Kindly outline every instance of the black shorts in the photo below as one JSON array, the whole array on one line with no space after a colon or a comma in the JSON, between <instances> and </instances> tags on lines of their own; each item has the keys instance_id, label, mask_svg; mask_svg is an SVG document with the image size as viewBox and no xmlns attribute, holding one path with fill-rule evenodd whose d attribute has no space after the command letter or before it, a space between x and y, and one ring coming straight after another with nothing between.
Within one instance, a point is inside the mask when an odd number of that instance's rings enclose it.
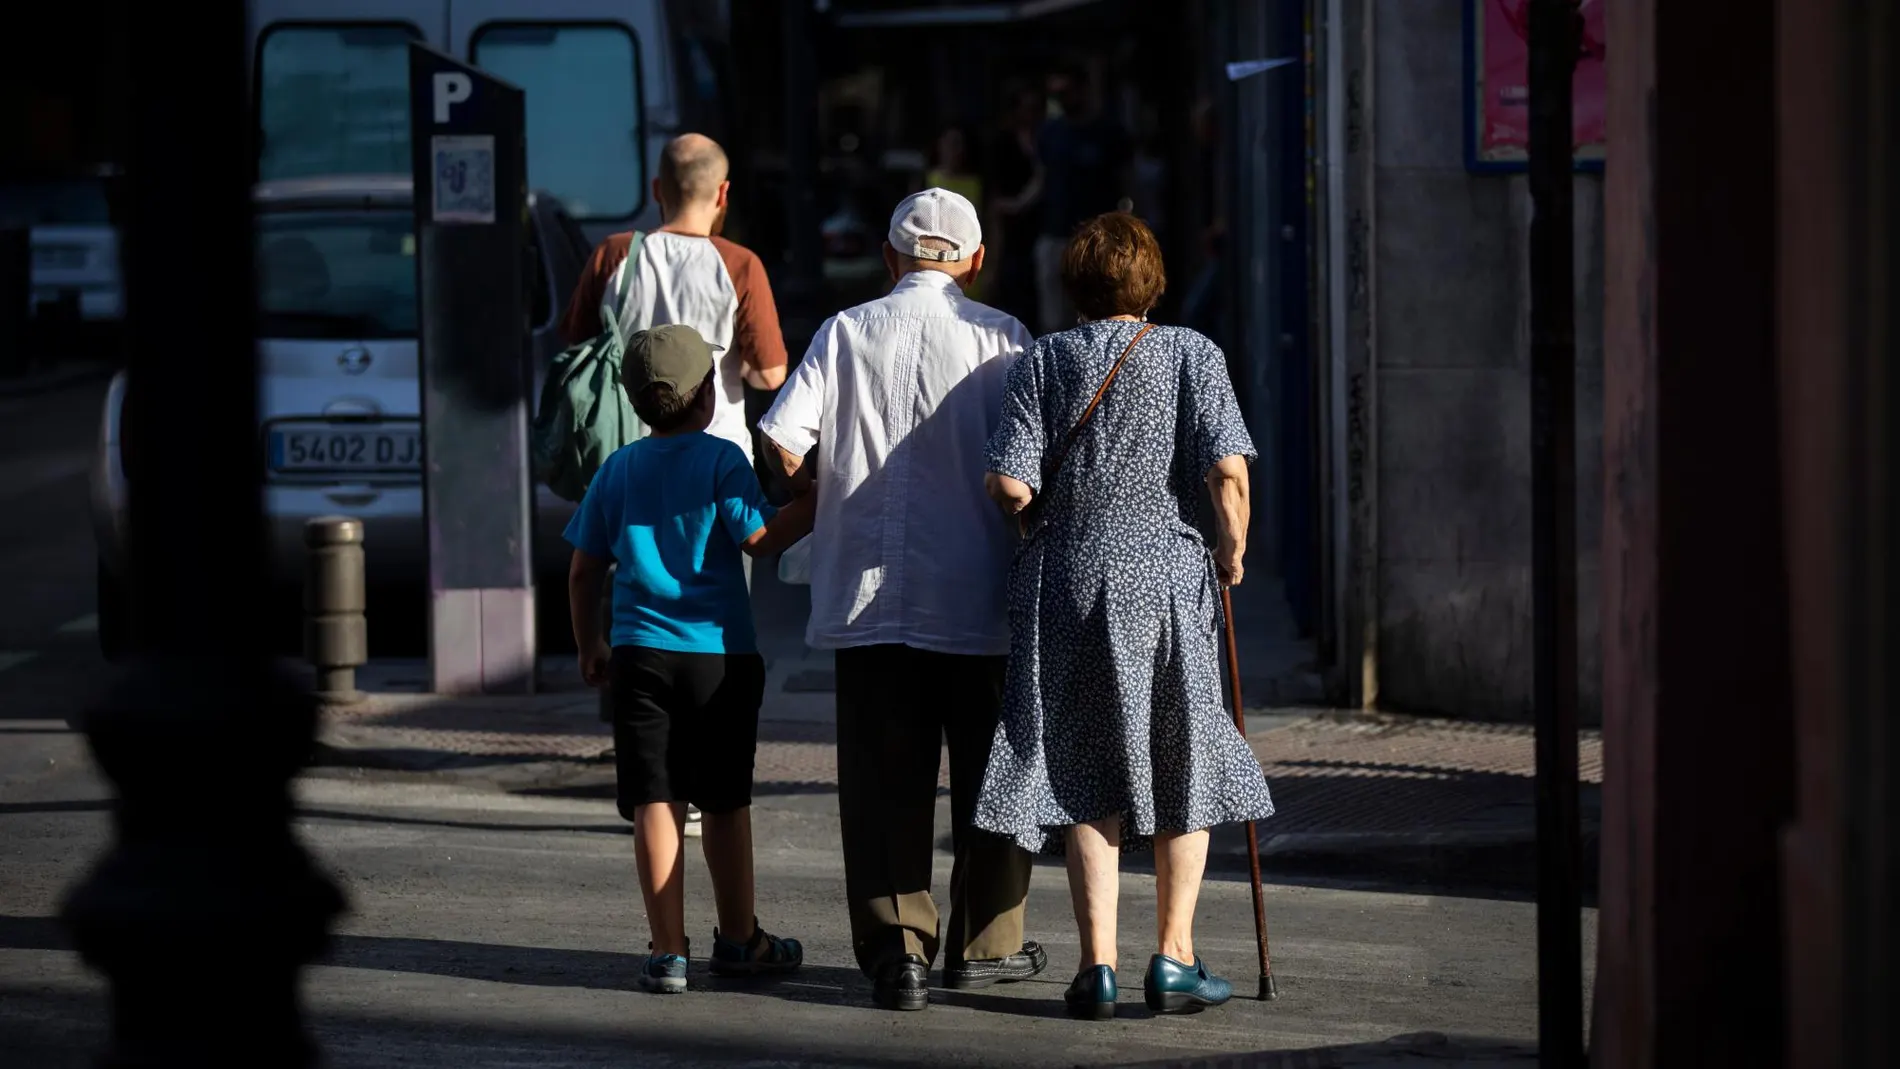
<instances>
[{"instance_id":1,"label":"black shorts","mask_svg":"<svg viewBox=\"0 0 1900 1069\"><path fill-rule=\"evenodd\" d=\"M758 654L686 653L634 646L613 648L610 679L619 812L632 821L637 806L659 802L687 802L712 815L730 812L750 805L759 716L765 681L764 659Z\"/></svg>"}]
</instances>

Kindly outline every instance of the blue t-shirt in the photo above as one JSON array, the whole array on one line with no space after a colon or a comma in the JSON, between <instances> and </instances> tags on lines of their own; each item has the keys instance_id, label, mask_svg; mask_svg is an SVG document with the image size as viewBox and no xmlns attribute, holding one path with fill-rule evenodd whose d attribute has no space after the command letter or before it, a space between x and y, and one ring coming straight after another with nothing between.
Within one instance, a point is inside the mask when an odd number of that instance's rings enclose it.
<instances>
[{"instance_id":1,"label":"blue t-shirt","mask_svg":"<svg viewBox=\"0 0 1900 1069\"><path fill-rule=\"evenodd\" d=\"M766 523L775 510L767 504L752 467L736 444L704 433L642 439L615 452L602 464L563 536L577 550L616 561L611 644L696 653L752 653L758 648L739 545Z\"/></svg>"}]
</instances>

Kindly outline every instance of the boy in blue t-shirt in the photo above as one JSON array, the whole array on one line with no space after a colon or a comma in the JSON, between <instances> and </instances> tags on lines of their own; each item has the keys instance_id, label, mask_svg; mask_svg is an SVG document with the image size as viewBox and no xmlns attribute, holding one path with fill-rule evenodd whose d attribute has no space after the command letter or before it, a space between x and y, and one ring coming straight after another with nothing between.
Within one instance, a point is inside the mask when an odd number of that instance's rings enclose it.
<instances>
[{"instance_id":1,"label":"boy in blue t-shirt","mask_svg":"<svg viewBox=\"0 0 1900 1069\"><path fill-rule=\"evenodd\" d=\"M703 812L702 844L718 907L711 968L715 975L742 976L789 972L803 963L800 943L767 934L755 920L750 812L753 766L765 673L757 645L741 553L763 557L781 551L813 528L812 496L776 511L765 501L752 467L737 445L704 433L714 413L713 347L690 326L674 324L643 331L629 339L621 381L651 435L614 453L602 464L564 535L574 548L569 585L571 612L583 676L593 687L611 682L619 810L636 828L636 859L653 941L638 981L648 992L684 992L689 944L684 931L683 826L688 802ZM598 611L609 561L615 562L612 634L603 637Z\"/></svg>"}]
</instances>

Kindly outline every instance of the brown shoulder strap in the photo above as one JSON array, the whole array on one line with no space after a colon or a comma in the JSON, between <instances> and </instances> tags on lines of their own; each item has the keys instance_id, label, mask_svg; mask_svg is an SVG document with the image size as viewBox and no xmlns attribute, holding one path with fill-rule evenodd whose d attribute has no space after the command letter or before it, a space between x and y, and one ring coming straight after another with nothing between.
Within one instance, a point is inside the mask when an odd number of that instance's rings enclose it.
<instances>
[{"instance_id":1,"label":"brown shoulder strap","mask_svg":"<svg viewBox=\"0 0 1900 1069\"><path fill-rule=\"evenodd\" d=\"M1066 436L1060 448L1052 459L1043 481L1045 492L1064 463L1080 432L1093 415L1130 354L1141 338L1153 328L1154 324L1148 322L1136 333L1110 369L1088 405Z\"/></svg>"}]
</instances>

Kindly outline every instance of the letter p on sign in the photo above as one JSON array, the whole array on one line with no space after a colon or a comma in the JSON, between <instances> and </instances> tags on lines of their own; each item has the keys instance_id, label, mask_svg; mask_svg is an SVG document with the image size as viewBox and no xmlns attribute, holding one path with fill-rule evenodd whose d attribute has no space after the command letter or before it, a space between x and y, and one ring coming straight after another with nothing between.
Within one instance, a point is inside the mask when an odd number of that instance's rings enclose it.
<instances>
[{"instance_id":1,"label":"letter p on sign","mask_svg":"<svg viewBox=\"0 0 1900 1069\"><path fill-rule=\"evenodd\" d=\"M467 75L459 72L444 72L433 75L433 107L434 121L438 124L446 124L450 120L451 106L468 100L472 93L472 81Z\"/></svg>"}]
</instances>

